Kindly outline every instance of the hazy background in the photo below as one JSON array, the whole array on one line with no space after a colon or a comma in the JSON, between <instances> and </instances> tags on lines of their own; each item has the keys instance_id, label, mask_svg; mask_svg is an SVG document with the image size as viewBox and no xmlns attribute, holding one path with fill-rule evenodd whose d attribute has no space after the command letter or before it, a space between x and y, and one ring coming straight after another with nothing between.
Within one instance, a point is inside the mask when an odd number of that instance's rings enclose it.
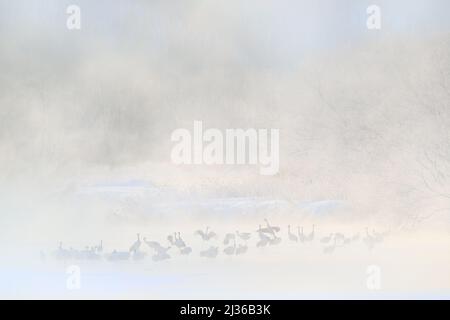
<instances>
[{"instance_id":1,"label":"hazy background","mask_svg":"<svg viewBox=\"0 0 450 320\"><path fill-rule=\"evenodd\" d=\"M243 225L253 231L266 215L279 224L298 223L334 224L344 227L371 225L398 230L421 228L431 243L434 234L448 250L450 190L450 2L442 0L350 1L266 1L50 1L0 1L0 238L8 253L38 247L49 251L62 239L77 245L102 238L126 248L139 228L162 234L181 225L194 230L207 224ZM280 173L275 176L259 176L257 166L176 166L170 163L170 132L181 127L192 129L193 120L202 120L205 127L226 128L280 128ZM380 5L382 14L382 29L377 31L366 29L366 8L372 4ZM66 7L76 3L81 9L81 30L70 31L66 27ZM307 205L303 201L324 202L326 214ZM448 263L448 253L441 258Z\"/></svg>"}]
</instances>

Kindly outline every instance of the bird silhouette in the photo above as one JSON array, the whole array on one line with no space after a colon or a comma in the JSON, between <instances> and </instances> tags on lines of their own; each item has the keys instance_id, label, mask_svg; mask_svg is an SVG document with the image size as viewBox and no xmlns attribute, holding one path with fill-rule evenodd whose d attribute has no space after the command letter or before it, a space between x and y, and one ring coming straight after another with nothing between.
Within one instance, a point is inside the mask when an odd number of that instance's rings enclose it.
<instances>
[{"instance_id":1,"label":"bird silhouette","mask_svg":"<svg viewBox=\"0 0 450 320\"><path fill-rule=\"evenodd\" d=\"M236 249L236 242L234 238L233 240L233 245L227 247L223 250L226 255L233 255L235 253Z\"/></svg>"},{"instance_id":2,"label":"bird silhouette","mask_svg":"<svg viewBox=\"0 0 450 320\"><path fill-rule=\"evenodd\" d=\"M180 254L184 255L188 255L192 252L192 248L187 246L184 247L180 249Z\"/></svg>"},{"instance_id":3,"label":"bird silhouette","mask_svg":"<svg viewBox=\"0 0 450 320\"><path fill-rule=\"evenodd\" d=\"M137 232L137 239L132 245L129 250L131 252L137 252L139 249L141 245L140 236L139 232L138 234Z\"/></svg>"},{"instance_id":4,"label":"bird silhouette","mask_svg":"<svg viewBox=\"0 0 450 320\"><path fill-rule=\"evenodd\" d=\"M103 250L103 241L101 240L99 245L95 248L96 252L101 253Z\"/></svg>"},{"instance_id":5,"label":"bird silhouette","mask_svg":"<svg viewBox=\"0 0 450 320\"><path fill-rule=\"evenodd\" d=\"M282 240L281 237L279 237L274 234L272 239L269 240L269 244L272 245L276 245L280 244Z\"/></svg>"},{"instance_id":6,"label":"bird silhouette","mask_svg":"<svg viewBox=\"0 0 450 320\"><path fill-rule=\"evenodd\" d=\"M326 237L321 238L320 242L326 244L330 242L333 238L333 233L332 233L328 236L324 236Z\"/></svg>"},{"instance_id":7,"label":"bird silhouette","mask_svg":"<svg viewBox=\"0 0 450 320\"><path fill-rule=\"evenodd\" d=\"M138 260L142 260L146 257L146 253L139 250L133 252L132 259L138 261Z\"/></svg>"},{"instance_id":8,"label":"bird silhouette","mask_svg":"<svg viewBox=\"0 0 450 320\"><path fill-rule=\"evenodd\" d=\"M147 245L149 247L155 251L155 253L152 257L152 260L156 262L159 261L165 260L170 258L170 256L168 253L168 251L171 247L172 246L164 247L158 242L156 241L148 241L144 236L143 240Z\"/></svg>"},{"instance_id":9,"label":"bird silhouette","mask_svg":"<svg viewBox=\"0 0 450 320\"><path fill-rule=\"evenodd\" d=\"M115 250L114 250L108 255L107 256L107 260L112 261L119 261L128 260L130 256L130 251L122 251L122 252Z\"/></svg>"},{"instance_id":10,"label":"bird silhouette","mask_svg":"<svg viewBox=\"0 0 450 320\"><path fill-rule=\"evenodd\" d=\"M240 255L246 253L248 249L249 248L245 245L241 245L241 243L236 249L236 255Z\"/></svg>"},{"instance_id":11,"label":"bird silhouette","mask_svg":"<svg viewBox=\"0 0 450 320\"><path fill-rule=\"evenodd\" d=\"M163 247L159 242L155 241L149 241L144 237L143 239L147 246L154 250L157 254L167 254L167 252L171 247L169 246L167 247Z\"/></svg>"},{"instance_id":12,"label":"bird silhouette","mask_svg":"<svg viewBox=\"0 0 450 320\"><path fill-rule=\"evenodd\" d=\"M96 253L96 249L97 248L93 247L86 246L85 249L80 252L79 258L80 258L83 260L98 260L100 259L100 255Z\"/></svg>"},{"instance_id":13,"label":"bird silhouette","mask_svg":"<svg viewBox=\"0 0 450 320\"><path fill-rule=\"evenodd\" d=\"M315 225L313 224L311 233L307 236L305 237L305 241L306 241L310 242L314 240L315 234Z\"/></svg>"},{"instance_id":14,"label":"bird silhouette","mask_svg":"<svg viewBox=\"0 0 450 320\"><path fill-rule=\"evenodd\" d=\"M227 233L225 236L223 243L224 245L228 245L230 241L235 239L235 234L231 233Z\"/></svg>"},{"instance_id":15,"label":"bird silhouette","mask_svg":"<svg viewBox=\"0 0 450 320\"><path fill-rule=\"evenodd\" d=\"M61 241L60 241L57 249L55 253L55 257L60 260L66 260L70 258L71 258L71 254L69 250L63 248L63 245Z\"/></svg>"},{"instance_id":16,"label":"bird silhouette","mask_svg":"<svg viewBox=\"0 0 450 320\"><path fill-rule=\"evenodd\" d=\"M370 251L371 250L374 248L376 242L373 236L369 234L368 227L366 227L366 234L364 238L363 237L363 241L367 246Z\"/></svg>"},{"instance_id":17,"label":"bird silhouette","mask_svg":"<svg viewBox=\"0 0 450 320\"><path fill-rule=\"evenodd\" d=\"M326 254L330 254L334 252L336 248L337 242L337 240L335 236L334 238L334 243L328 246L324 247L323 252Z\"/></svg>"},{"instance_id":18,"label":"bird silhouette","mask_svg":"<svg viewBox=\"0 0 450 320\"><path fill-rule=\"evenodd\" d=\"M216 234L213 232L209 231L209 227L207 227L205 231L205 232L201 230L197 230L195 233L195 234L200 236L204 241L207 241L211 239L216 237Z\"/></svg>"},{"instance_id":19,"label":"bird silhouette","mask_svg":"<svg viewBox=\"0 0 450 320\"><path fill-rule=\"evenodd\" d=\"M298 237L294 234L291 232L291 227L292 226L288 225L288 237L290 241L298 242Z\"/></svg>"},{"instance_id":20,"label":"bird silhouette","mask_svg":"<svg viewBox=\"0 0 450 320\"><path fill-rule=\"evenodd\" d=\"M256 246L259 247L263 247L269 244L271 238L262 231L259 231L258 234L258 235L260 239L257 243ZM260 229L261 230L261 226Z\"/></svg>"},{"instance_id":21,"label":"bird silhouette","mask_svg":"<svg viewBox=\"0 0 450 320\"><path fill-rule=\"evenodd\" d=\"M177 248L182 248L186 246L185 242L183 241L181 237L180 232L176 233L175 234L175 246L179 247ZM178 234L178 238L177 236Z\"/></svg>"},{"instance_id":22,"label":"bird silhouette","mask_svg":"<svg viewBox=\"0 0 450 320\"><path fill-rule=\"evenodd\" d=\"M335 238L337 242L344 242L345 240L345 235L341 233L337 232L339 233L334 233L334 238Z\"/></svg>"},{"instance_id":23,"label":"bird silhouette","mask_svg":"<svg viewBox=\"0 0 450 320\"><path fill-rule=\"evenodd\" d=\"M265 223L266 221L267 228L268 228L270 233L275 234L275 233L280 231L280 228L276 226L271 226L266 218L265 220L264 218Z\"/></svg>"},{"instance_id":24,"label":"bird silhouette","mask_svg":"<svg viewBox=\"0 0 450 320\"><path fill-rule=\"evenodd\" d=\"M305 240L305 236L303 232L303 227L299 228L301 227L297 227L297 233L299 241L303 243ZM301 229L301 233L300 231Z\"/></svg>"},{"instance_id":25,"label":"bird silhouette","mask_svg":"<svg viewBox=\"0 0 450 320\"><path fill-rule=\"evenodd\" d=\"M373 238L373 240L375 243L379 243L383 242L384 238L384 234L383 233L379 233L374 230L372 232Z\"/></svg>"},{"instance_id":26,"label":"bird silhouette","mask_svg":"<svg viewBox=\"0 0 450 320\"><path fill-rule=\"evenodd\" d=\"M201 257L214 258L218 255L218 247L214 246L212 246L206 250L200 252L200 255Z\"/></svg>"},{"instance_id":27,"label":"bird silhouette","mask_svg":"<svg viewBox=\"0 0 450 320\"><path fill-rule=\"evenodd\" d=\"M249 233L242 232L244 233L242 233L238 231L236 231L236 235L242 240L244 241L248 241L251 237L251 234Z\"/></svg>"},{"instance_id":28,"label":"bird silhouette","mask_svg":"<svg viewBox=\"0 0 450 320\"><path fill-rule=\"evenodd\" d=\"M173 236L172 235L168 235L167 238L167 239L171 245L175 246L175 241Z\"/></svg>"},{"instance_id":29,"label":"bird silhouette","mask_svg":"<svg viewBox=\"0 0 450 320\"><path fill-rule=\"evenodd\" d=\"M256 231L256 232L263 233L272 233L272 229L270 228L262 228L260 224L259 227Z\"/></svg>"},{"instance_id":30,"label":"bird silhouette","mask_svg":"<svg viewBox=\"0 0 450 320\"><path fill-rule=\"evenodd\" d=\"M170 255L164 252L160 252L162 253L156 253L156 254L152 256L152 260L156 262L161 261L168 259L170 259Z\"/></svg>"}]
</instances>

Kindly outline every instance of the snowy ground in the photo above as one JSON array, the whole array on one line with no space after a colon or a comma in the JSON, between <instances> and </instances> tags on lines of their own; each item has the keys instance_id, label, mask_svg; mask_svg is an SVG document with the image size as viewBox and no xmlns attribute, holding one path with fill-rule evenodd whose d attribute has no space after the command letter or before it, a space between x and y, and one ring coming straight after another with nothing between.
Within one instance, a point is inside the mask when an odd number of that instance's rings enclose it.
<instances>
[{"instance_id":1,"label":"snowy ground","mask_svg":"<svg viewBox=\"0 0 450 320\"><path fill-rule=\"evenodd\" d=\"M113 298L162 299L282 299L337 298L446 298L450 298L450 258L449 254L450 238L448 234L430 237L423 234L392 234L371 251L361 241L337 249L332 255L322 253L323 247L317 240L310 244L289 243L285 236L280 245L257 249L250 240L248 253L241 256L225 256L222 251L215 259L200 258L198 249L209 246L193 238L190 242L196 245L191 256L181 256L174 250L170 260L155 263L149 258L139 261L110 262L106 261L89 262L73 261L57 261L48 256L43 262L39 257L39 250L28 252L27 257L3 258L0 265L0 298L56 298L60 299L91 298L109 299ZM70 265L79 265L81 273L81 287L71 291L66 284L69 276L66 272ZM374 290L367 285L370 275L369 266L377 266L380 271L380 288Z\"/></svg>"}]
</instances>

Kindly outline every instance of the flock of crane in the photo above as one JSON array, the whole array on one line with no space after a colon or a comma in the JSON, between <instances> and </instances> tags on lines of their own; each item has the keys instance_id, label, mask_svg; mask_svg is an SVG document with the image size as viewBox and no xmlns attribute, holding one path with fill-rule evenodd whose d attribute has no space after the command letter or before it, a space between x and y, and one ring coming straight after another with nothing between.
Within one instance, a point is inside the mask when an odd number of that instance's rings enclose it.
<instances>
[{"instance_id":1,"label":"flock of crane","mask_svg":"<svg viewBox=\"0 0 450 320\"><path fill-rule=\"evenodd\" d=\"M167 246L155 241L151 241L144 237L141 239L140 234L137 234L137 239L130 247L128 251L120 251L114 250L108 253L103 253L103 240L99 245L86 247L82 250L71 248L66 249L61 242L54 253L54 257L60 260L99 260L103 258L109 261L136 260L141 260L147 257L147 253L142 250L143 244L153 251L151 258L154 261L160 261L170 259L176 249L180 255L190 255L193 251L182 238L179 231L167 236ZM332 253L338 248L362 240L365 245L371 250L376 245L382 242L389 233L389 231L381 232L371 231L367 227L364 236L360 237L359 233L348 236L339 232L335 232L318 239L323 248L323 253L328 254ZM223 239L223 253L228 256L245 254L248 250L248 242L252 237L252 233L235 231L234 233L226 233ZM256 247L274 246L280 244L282 239L279 235L281 229L277 226L273 226L265 219L266 226L262 227L260 224L256 232L257 240ZM288 224L287 233L287 237L290 243L301 243L306 244L316 240L315 225L312 225L311 231L305 235L303 227L297 227L294 232ZM217 244L218 235L208 227L204 230L196 230L195 235L200 237L206 244L214 239ZM210 245L207 249L200 251L199 256L207 258L216 258L219 254L219 245Z\"/></svg>"}]
</instances>

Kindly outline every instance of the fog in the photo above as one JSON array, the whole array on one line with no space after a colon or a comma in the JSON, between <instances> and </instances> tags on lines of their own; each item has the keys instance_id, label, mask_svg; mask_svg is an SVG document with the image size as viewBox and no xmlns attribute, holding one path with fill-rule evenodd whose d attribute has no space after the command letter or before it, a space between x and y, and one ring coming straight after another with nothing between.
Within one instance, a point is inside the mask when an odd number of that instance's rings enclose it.
<instances>
[{"instance_id":1,"label":"fog","mask_svg":"<svg viewBox=\"0 0 450 320\"><path fill-rule=\"evenodd\" d=\"M194 1L116 1L0 1L0 264L0 298L309 298L320 297L399 298L448 298L450 293L449 263L450 199L450 57L450 6L447 1L376 1L382 11L382 29L369 31L366 26L368 1ZM171 133L180 127L192 130L194 121L202 121L205 127L223 130L230 128L280 129L280 171L274 176L261 176L256 165L176 165L171 162ZM60 243L78 250L104 242L104 252L127 251L138 234L165 244L167 235L180 232L193 250L191 256L181 256L171 247L172 259L155 263L149 256L144 261L112 262L60 261L54 257ZM325 256L319 239L335 232L364 236L368 232L387 233L384 241L370 250L361 240ZM223 235L238 230L252 233L248 255L227 257L223 253ZM265 218L280 228L282 244L256 249L258 225L266 226ZM211 261L198 255L210 245L193 232L208 226L219 235L211 243L219 247L220 255ZM315 240L309 244L294 243L288 240L287 226L303 226L307 234L315 224ZM366 268L374 264L382 269L382 290L366 289ZM67 266L80 265L83 280L81 290L66 289ZM75 3L81 8L81 30L66 29L66 7ZM283 271L272 275L273 267Z\"/></svg>"}]
</instances>

